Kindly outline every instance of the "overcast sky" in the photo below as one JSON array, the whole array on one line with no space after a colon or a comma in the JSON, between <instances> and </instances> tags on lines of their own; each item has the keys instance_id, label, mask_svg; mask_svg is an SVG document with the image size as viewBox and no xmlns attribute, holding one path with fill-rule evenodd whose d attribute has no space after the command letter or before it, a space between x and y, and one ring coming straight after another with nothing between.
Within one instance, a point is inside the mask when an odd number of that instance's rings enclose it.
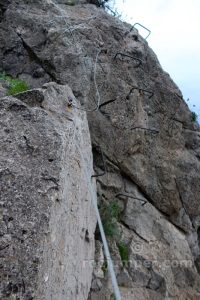
<instances>
[{"instance_id":1,"label":"overcast sky","mask_svg":"<svg viewBox=\"0 0 200 300\"><path fill-rule=\"evenodd\" d=\"M188 103L192 111L194 111L200 116L200 0L119 0L115 0L117 10L123 14L123 20L125 20L132 24L139 22L151 30L151 34L148 39L149 46L155 51L162 66L170 75L180 88L184 96L184 100L191 99ZM147 34L138 28L141 34L144 35Z\"/></svg>"}]
</instances>

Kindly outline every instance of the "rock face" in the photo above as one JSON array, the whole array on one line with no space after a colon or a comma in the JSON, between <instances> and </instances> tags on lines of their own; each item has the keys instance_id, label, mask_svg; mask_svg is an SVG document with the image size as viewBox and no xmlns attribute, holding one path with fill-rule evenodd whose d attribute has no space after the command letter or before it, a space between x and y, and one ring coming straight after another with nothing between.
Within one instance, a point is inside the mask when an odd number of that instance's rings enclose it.
<instances>
[{"instance_id":1,"label":"rock face","mask_svg":"<svg viewBox=\"0 0 200 300\"><path fill-rule=\"evenodd\" d=\"M74 111L68 107L68 100L75 99L69 86L60 86L55 83L47 83L42 89L34 90L17 95L17 98L9 97L1 98L0 103L1 129L0 169L1 239L0 247L1 261L1 299L87 299L90 288L92 273L92 265L84 263L94 257L94 234L96 223L91 198L91 190L96 187L91 181L93 170L91 146L86 116L84 112Z\"/></svg>"},{"instance_id":2,"label":"rock face","mask_svg":"<svg viewBox=\"0 0 200 300\"><path fill-rule=\"evenodd\" d=\"M199 299L200 241L200 208L199 204L200 186L200 136L199 125L192 121L192 116L178 88L167 74L162 69L156 56L136 29L131 30L131 26L109 15L103 10L89 4L66 5L63 1L32 1L18 0L3 5L0 32L0 70L25 80L33 88L39 88L46 82L54 81L63 85L68 84L82 107L87 113L93 146L94 162L96 172L101 173L103 168L101 157L97 146L101 146L106 161L107 175L97 178L98 198L100 208L114 202L119 208L120 213L114 216L118 237L109 237L109 240L123 299ZM101 242L97 234L98 255L96 255L98 264L95 268L89 299L110 299L112 292L109 278L102 257ZM123 263L122 248L128 251L128 263ZM49 148L55 152L56 145ZM65 125L71 124L69 119ZM83 144L88 147L87 140ZM85 296L89 289L85 288Z\"/></svg>"}]
</instances>

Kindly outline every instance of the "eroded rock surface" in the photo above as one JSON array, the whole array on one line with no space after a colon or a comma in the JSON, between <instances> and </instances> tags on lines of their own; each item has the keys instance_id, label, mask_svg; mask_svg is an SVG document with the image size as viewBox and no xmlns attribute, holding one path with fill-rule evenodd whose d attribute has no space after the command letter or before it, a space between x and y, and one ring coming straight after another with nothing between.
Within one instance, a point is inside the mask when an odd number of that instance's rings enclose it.
<instances>
[{"instance_id":1,"label":"eroded rock surface","mask_svg":"<svg viewBox=\"0 0 200 300\"><path fill-rule=\"evenodd\" d=\"M88 117L92 143L96 146L94 152L96 172L102 172L103 166L97 145L101 145L106 161L108 174L98 179L98 196L100 204L115 201L121 209L117 222L121 241L128 247L130 264L123 266L116 240L110 237L110 245L122 294L124 299L200 299L199 286L200 236L199 232L200 220L199 192L200 182L200 136L199 125L192 121L192 116L178 88L167 74L162 69L156 56L136 29L131 31L131 25L124 23L91 4L66 5L56 1L21 1L13 1L4 9L0 31L0 38L3 42L0 46L0 68L10 74L26 80L31 87L40 87L44 83L52 80L62 84L69 84L84 110L94 110L100 97L100 109L94 112L88 111ZM105 266L100 263L100 270L95 270L90 299L110 299L112 290ZM134 267L134 262L138 262L138 268ZM102 267L106 276L102 278Z\"/></svg>"},{"instance_id":2,"label":"eroded rock surface","mask_svg":"<svg viewBox=\"0 0 200 300\"><path fill-rule=\"evenodd\" d=\"M74 111L68 106L70 99L76 101L71 90L68 86L60 86L55 83L47 83L42 89L34 90L19 94L15 97L0 98L0 134L1 138L0 159L0 169L1 241L0 245L1 265L1 276L0 299L87 299L91 284L92 268L91 264L85 263L94 257L94 235L96 220L91 200L91 188L95 189L95 185L91 182L91 176L93 172L91 145L86 116L84 112Z\"/></svg>"}]
</instances>

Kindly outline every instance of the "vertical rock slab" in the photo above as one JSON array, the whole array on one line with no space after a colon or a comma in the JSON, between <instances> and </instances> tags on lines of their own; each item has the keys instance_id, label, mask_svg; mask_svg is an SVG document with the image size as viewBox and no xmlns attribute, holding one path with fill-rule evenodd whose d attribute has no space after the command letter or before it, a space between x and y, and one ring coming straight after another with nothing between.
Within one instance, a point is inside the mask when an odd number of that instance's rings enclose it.
<instances>
[{"instance_id":1,"label":"vertical rock slab","mask_svg":"<svg viewBox=\"0 0 200 300\"><path fill-rule=\"evenodd\" d=\"M93 172L93 166L90 137L85 113L69 106L71 101L76 101L69 86L60 86L54 83L49 83L41 89L29 91L19 94L15 97L7 97L0 99L0 135L1 139L0 156L0 261L0 299L87 299L91 283L92 271L92 265L86 262L94 257L94 234L96 222L91 199L91 189L96 188L90 179Z\"/></svg>"}]
</instances>

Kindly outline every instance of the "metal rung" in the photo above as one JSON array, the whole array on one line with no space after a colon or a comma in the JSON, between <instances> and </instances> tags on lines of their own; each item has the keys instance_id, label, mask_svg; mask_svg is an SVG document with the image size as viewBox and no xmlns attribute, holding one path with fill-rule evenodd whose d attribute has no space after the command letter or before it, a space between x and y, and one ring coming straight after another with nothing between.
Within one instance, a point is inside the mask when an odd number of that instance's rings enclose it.
<instances>
[{"instance_id":1,"label":"metal rung","mask_svg":"<svg viewBox=\"0 0 200 300\"><path fill-rule=\"evenodd\" d=\"M153 97L154 93L153 91L144 89L137 87L132 87L129 93L126 97L127 101L128 100L130 96L135 89L139 90L140 93L142 91L150 94L149 99Z\"/></svg>"},{"instance_id":2,"label":"metal rung","mask_svg":"<svg viewBox=\"0 0 200 300\"><path fill-rule=\"evenodd\" d=\"M109 100L99 105L99 109L101 109L101 107L102 107L116 101L118 99L111 99L113 100Z\"/></svg>"},{"instance_id":3,"label":"metal rung","mask_svg":"<svg viewBox=\"0 0 200 300\"><path fill-rule=\"evenodd\" d=\"M143 202L142 205L143 207L147 202L147 201L141 198L135 197L131 196L133 195L122 193L118 193L120 194L116 194L115 197L119 198L120 196L124 196L128 198L131 198L137 200L141 202Z\"/></svg>"},{"instance_id":4,"label":"metal rung","mask_svg":"<svg viewBox=\"0 0 200 300\"><path fill-rule=\"evenodd\" d=\"M167 89L165 86L159 84L157 87L158 91L164 95L168 96L168 98L170 94L175 97L180 98L178 99L185 100L182 98L184 97L170 90L170 88Z\"/></svg>"},{"instance_id":5,"label":"metal rung","mask_svg":"<svg viewBox=\"0 0 200 300\"><path fill-rule=\"evenodd\" d=\"M181 100L184 100L182 96L178 95L178 94L173 92L169 90L168 90L165 92L162 91L164 90L159 90L159 92L166 96L172 95L175 99L175 97Z\"/></svg>"},{"instance_id":6,"label":"metal rung","mask_svg":"<svg viewBox=\"0 0 200 300\"><path fill-rule=\"evenodd\" d=\"M113 15L115 17L119 15L118 13L114 11L107 5L103 6L110 11Z\"/></svg>"},{"instance_id":7,"label":"metal rung","mask_svg":"<svg viewBox=\"0 0 200 300\"><path fill-rule=\"evenodd\" d=\"M120 56L128 57L134 60L138 61L138 65L134 67L138 67L144 62L142 60L136 57L128 55L129 54L125 54L123 53L119 52L115 54L117 55L114 56L114 60L115 58L116 60L117 56L122 55Z\"/></svg>"},{"instance_id":8,"label":"metal rung","mask_svg":"<svg viewBox=\"0 0 200 300\"><path fill-rule=\"evenodd\" d=\"M180 99L183 100L183 97L179 95L176 93L174 93L175 96Z\"/></svg>"},{"instance_id":9,"label":"metal rung","mask_svg":"<svg viewBox=\"0 0 200 300\"><path fill-rule=\"evenodd\" d=\"M140 129L144 130L149 131L153 133L157 134L160 132L158 130L149 128L141 127L133 127L129 129L132 130Z\"/></svg>"},{"instance_id":10,"label":"metal rung","mask_svg":"<svg viewBox=\"0 0 200 300\"><path fill-rule=\"evenodd\" d=\"M136 25L138 25L143 28L149 32L148 34L144 39L146 40L149 36L151 33L151 31L147 28L141 24L139 23L135 23L131 28L129 34L133 29L133 27L134 29Z\"/></svg>"}]
</instances>

